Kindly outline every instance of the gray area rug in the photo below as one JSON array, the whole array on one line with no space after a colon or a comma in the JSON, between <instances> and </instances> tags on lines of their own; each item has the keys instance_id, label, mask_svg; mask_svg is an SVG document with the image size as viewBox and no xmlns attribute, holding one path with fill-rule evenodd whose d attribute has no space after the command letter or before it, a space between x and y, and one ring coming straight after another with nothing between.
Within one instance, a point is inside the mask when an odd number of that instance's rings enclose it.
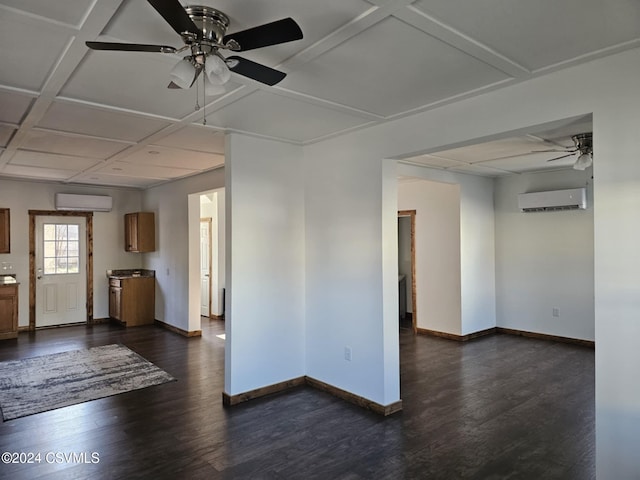
<instances>
[{"instance_id":1,"label":"gray area rug","mask_svg":"<svg viewBox=\"0 0 640 480\"><path fill-rule=\"evenodd\" d=\"M4 421L59 408L168 382L176 380L172 376L123 345L113 344L82 350L76 350L19 360L0 362L0 406Z\"/></svg>"}]
</instances>

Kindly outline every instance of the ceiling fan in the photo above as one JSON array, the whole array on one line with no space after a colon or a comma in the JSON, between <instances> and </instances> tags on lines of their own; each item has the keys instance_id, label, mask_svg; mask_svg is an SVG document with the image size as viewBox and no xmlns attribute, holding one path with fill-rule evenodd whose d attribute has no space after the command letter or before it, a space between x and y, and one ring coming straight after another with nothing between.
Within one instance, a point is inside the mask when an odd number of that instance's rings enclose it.
<instances>
[{"instance_id":1,"label":"ceiling fan","mask_svg":"<svg viewBox=\"0 0 640 480\"><path fill-rule=\"evenodd\" d=\"M549 162L554 161L571 156L579 155L573 166L574 169L579 170L584 170L592 165L593 161L593 151L592 132L578 134L571 137L574 143L574 147L566 147L563 149L552 149L535 151L536 153L543 152L562 152L566 154L547 160Z\"/></svg>"},{"instance_id":2,"label":"ceiling fan","mask_svg":"<svg viewBox=\"0 0 640 480\"><path fill-rule=\"evenodd\" d=\"M225 33L230 24L229 17L220 11L208 6L182 6L178 0L147 0L172 28L181 36L184 46L177 48L171 46L109 42L87 41L85 45L94 50L102 50L167 53L178 54L184 51L189 52L173 69L170 74L171 81L167 88L190 88L204 70L205 74L204 82L206 95L216 95L224 92L224 84L230 79L230 71L271 86L281 81L286 75L285 73L241 57L233 55L225 58L221 55L220 50L229 50L235 52L241 52L301 39L304 35L297 23L290 17L230 34Z\"/></svg>"}]
</instances>

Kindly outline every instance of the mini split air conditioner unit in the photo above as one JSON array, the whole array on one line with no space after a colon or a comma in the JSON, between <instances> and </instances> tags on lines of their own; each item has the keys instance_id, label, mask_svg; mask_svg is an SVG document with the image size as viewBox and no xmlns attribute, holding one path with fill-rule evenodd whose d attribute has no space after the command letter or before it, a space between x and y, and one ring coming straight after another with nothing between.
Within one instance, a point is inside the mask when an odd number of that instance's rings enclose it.
<instances>
[{"instance_id":1,"label":"mini split air conditioner unit","mask_svg":"<svg viewBox=\"0 0 640 480\"><path fill-rule=\"evenodd\" d=\"M73 211L88 211L107 212L112 210L112 197L108 196L71 194L57 193L55 195L55 206L56 210Z\"/></svg>"},{"instance_id":2,"label":"mini split air conditioner unit","mask_svg":"<svg viewBox=\"0 0 640 480\"><path fill-rule=\"evenodd\" d=\"M518 206L522 212L552 211L563 210L586 209L587 205L586 200L586 188L571 189L518 194Z\"/></svg>"}]
</instances>

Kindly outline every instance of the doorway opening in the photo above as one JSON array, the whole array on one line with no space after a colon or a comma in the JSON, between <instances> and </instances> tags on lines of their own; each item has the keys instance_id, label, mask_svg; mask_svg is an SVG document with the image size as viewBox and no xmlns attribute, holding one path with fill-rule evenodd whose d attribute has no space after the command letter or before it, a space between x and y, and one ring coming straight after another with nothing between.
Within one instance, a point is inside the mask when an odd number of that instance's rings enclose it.
<instances>
[{"instance_id":1,"label":"doorway opening","mask_svg":"<svg viewBox=\"0 0 640 480\"><path fill-rule=\"evenodd\" d=\"M212 228L212 217L200 218L200 259L201 281L201 316L211 318L211 303L212 291L211 287L212 269L212 250L211 246Z\"/></svg>"},{"instance_id":2,"label":"doorway opening","mask_svg":"<svg viewBox=\"0 0 640 480\"><path fill-rule=\"evenodd\" d=\"M224 319L225 259L225 193L224 188L188 194L189 264L188 268L189 272L189 330L200 330L203 319ZM208 241L208 246L203 245L203 225L210 221L211 226ZM211 266L209 277L204 277L209 261ZM206 298L208 292L209 298Z\"/></svg>"},{"instance_id":3,"label":"doorway opening","mask_svg":"<svg viewBox=\"0 0 640 480\"><path fill-rule=\"evenodd\" d=\"M29 210L29 331L35 331L36 328L80 323L93 324L93 212L74 212Z\"/></svg>"},{"instance_id":4,"label":"doorway opening","mask_svg":"<svg viewBox=\"0 0 640 480\"><path fill-rule=\"evenodd\" d=\"M415 222L416 210L404 210L398 212L398 265L399 305L399 320L400 328L410 328L414 333L417 333L417 313L416 290L416 273Z\"/></svg>"}]
</instances>

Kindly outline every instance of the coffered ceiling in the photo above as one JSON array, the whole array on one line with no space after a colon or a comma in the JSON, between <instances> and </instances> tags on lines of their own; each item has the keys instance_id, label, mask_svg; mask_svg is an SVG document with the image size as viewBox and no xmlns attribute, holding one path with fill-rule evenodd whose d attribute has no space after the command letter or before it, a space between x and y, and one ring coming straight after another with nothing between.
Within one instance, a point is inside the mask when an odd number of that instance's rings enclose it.
<instances>
[{"instance_id":1,"label":"coffered ceiling","mask_svg":"<svg viewBox=\"0 0 640 480\"><path fill-rule=\"evenodd\" d=\"M231 17L229 33L290 16L298 22L305 36L302 40L247 52L242 56L288 73L282 82L272 88L233 73L224 94L203 98L195 87L188 90L167 89L171 69L182 58L175 54L90 51L84 41L114 41L181 46L180 38L146 0L0 0L0 176L54 180L63 182L143 188L215 168L224 163L224 132L239 132L299 144L310 143L495 89L561 68L640 46L640 2L633 0L473 0L322 0L198 0L198 4L211 5ZM484 175L501 175L547 168L570 168L571 159L548 163L549 155L531 154L532 150L572 144L570 136L590 127L590 119L578 119L569 124L480 145L408 159L414 163Z\"/></svg>"}]
</instances>

